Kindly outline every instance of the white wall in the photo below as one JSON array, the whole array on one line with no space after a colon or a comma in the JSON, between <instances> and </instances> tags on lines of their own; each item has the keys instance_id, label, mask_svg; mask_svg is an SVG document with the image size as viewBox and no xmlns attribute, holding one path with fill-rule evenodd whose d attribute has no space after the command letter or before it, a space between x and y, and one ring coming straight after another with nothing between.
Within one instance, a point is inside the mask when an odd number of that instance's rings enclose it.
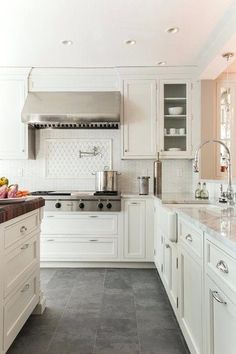
<instances>
[{"instance_id":1,"label":"white wall","mask_svg":"<svg viewBox=\"0 0 236 354\"><path fill-rule=\"evenodd\" d=\"M121 172L120 181L120 190L124 193L134 193L138 192L138 184L137 177L141 175L147 175L151 176L150 183L150 192L153 192L153 160L120 160L120 130L111 130L107 131L103 130L39 130L36 135L36 149L37 155L36 160L16 160L0 161L0 176L6 176L10 179L10 183L18 183L21 188L25 188L31 190L61 190L65 189L74 190L94 190L94 177L88 178L60 178L60 171L63 176L65 175L66 161L58 167L58 178L45 178L45 171L46 160L45 151L45 140L50 138L63 139L61 138L82 139L112 139L112 143L113 147L112 151L113 169L117 170ZM192 164L191 160L167 160L163 162L163 192L192 192ZM80 163L79 157L77 162Z\"/></svg>"}]
</instances>

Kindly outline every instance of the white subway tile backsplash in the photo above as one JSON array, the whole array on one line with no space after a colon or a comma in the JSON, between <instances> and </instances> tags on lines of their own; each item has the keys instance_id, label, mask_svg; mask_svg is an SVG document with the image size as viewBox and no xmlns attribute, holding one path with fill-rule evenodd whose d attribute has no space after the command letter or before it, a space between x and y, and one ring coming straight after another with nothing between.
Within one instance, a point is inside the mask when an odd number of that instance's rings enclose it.
<instances>
[{"instance_id":1,"label":"white subway tile backsplash","mask_svg":"<svg viewBox=\"0 0 236 354\"><path fill-rule=\"evenodd\" d=\"M10 179L10 183L18 183L21 188L26 188L30 190L63 190L67 189L78 190L94 190L95 182L94 177L89 178L81 177L73 178L73 175L68 178L65 177L65 170L60 174L60 168L66 168L66 163L63 163L61 167L59 166L57 170L58 175L51 179L45 177L46 151L46 141L49 139L73 139L78 142L88 140L92 143L92 141L112 141L112 168L121 172L119 179L120 188L123 193L138 193L138 182L137 177L143 175L148 175L151 177L150 182L150 194L153 190L153 160L121 160L120 137L120 130L114 130L39 130L36 135L36 160L0 160L0 176L6 176ZM191 192L193 179L192 168L192 160L165 160L163 163L163 192ZM182 173L178 173L181 169ZM91 162L89 162L90 166L91 169Z\"/></svg>"}]
</instances>

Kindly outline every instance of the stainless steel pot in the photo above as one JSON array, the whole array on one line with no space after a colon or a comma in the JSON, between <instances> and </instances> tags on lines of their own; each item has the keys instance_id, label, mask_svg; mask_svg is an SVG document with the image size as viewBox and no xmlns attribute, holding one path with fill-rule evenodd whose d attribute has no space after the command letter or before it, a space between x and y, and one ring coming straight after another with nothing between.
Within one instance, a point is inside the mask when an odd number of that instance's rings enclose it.
<instances>
[{"instance_id":1,"label":"stainless steel pot","mask_svg":"<svg viewBox=\"0 0 236 354\"><path fill-rule=\"evenodd\" d=\"M109 170L105 170L103 171L98 171L92 174L96 175L95 176L95 188L96 192L117 192L118 190L118 177L119 173L117 171Z\"/></svg>"}]
</instances>

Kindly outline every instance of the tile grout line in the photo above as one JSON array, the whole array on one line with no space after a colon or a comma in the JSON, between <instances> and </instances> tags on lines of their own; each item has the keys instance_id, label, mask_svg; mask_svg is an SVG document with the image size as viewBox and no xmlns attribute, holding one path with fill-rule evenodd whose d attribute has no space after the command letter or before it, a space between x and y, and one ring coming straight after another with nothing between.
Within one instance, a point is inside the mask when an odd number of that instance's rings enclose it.
<instances>
[{"instance_id":1,"label":"tile grout line","mask_svg":"<svg viewBox=\"0 0 236 354\"><path fill-rule=\"evenodd\" d=\"M132 288L134 301L135 311L135 315L137 330L137 334L139 349L139 354L142 354L141 349L141 343L140 336L138 328L137 312L137 306L136 302L135 295L133 287L133 283L132 285Z\"/></svg>"},{"instance_id":2,"label":"tile grout line","mask_svg":"<svg viewBox=\"0 0 236 354\"><path fill-rule=\"evenodd\" d=\"M105 281L107 273L107 268L105 268L104 276L103 285L103 293L101 301L100 311L98 321L97 328L96 330L94 343L93 350L92 354L95 354L96 346L97 339L98 327L98 323L100 326L101 316L102 307L105 291Z\"/></svg>"},{"instance_id":3,"label":"tile grout line","mask_svg":"<svg viewBox=\"0 0 236 354\"><path fill-rule=\"evenodd\" d=\"M66 310L68 304L70 300L72 295L72 291L74 287L74 284L71 288L70 295L68 296L68 300L67 300L62 312L62 313L58 321L58 323L52 335L51 340L50 340L46 350L46 354L50 354L49 349L50 349L50 345L51 345L55 337L57 330L59 326L59 324Z\"/></svg>"}]
</instances>

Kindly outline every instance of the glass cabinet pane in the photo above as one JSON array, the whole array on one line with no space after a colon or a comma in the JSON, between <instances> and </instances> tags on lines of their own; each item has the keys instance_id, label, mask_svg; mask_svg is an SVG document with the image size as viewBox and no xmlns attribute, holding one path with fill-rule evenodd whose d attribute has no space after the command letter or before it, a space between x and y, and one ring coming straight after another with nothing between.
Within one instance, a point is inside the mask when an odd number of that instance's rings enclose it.
<instances>
[{"instance_id":1,"label":"glass cabinet pane","mask_svg":"<svg viewBox=\"0 0 236 354\"><path fill-rule=\"evenodd\" d=\"M187 86L185 83L173 84L173 83L164 84L164 147L164 151L187 151L187 126L186 122L187 116Z\"/></svg>"}]
</instances>

